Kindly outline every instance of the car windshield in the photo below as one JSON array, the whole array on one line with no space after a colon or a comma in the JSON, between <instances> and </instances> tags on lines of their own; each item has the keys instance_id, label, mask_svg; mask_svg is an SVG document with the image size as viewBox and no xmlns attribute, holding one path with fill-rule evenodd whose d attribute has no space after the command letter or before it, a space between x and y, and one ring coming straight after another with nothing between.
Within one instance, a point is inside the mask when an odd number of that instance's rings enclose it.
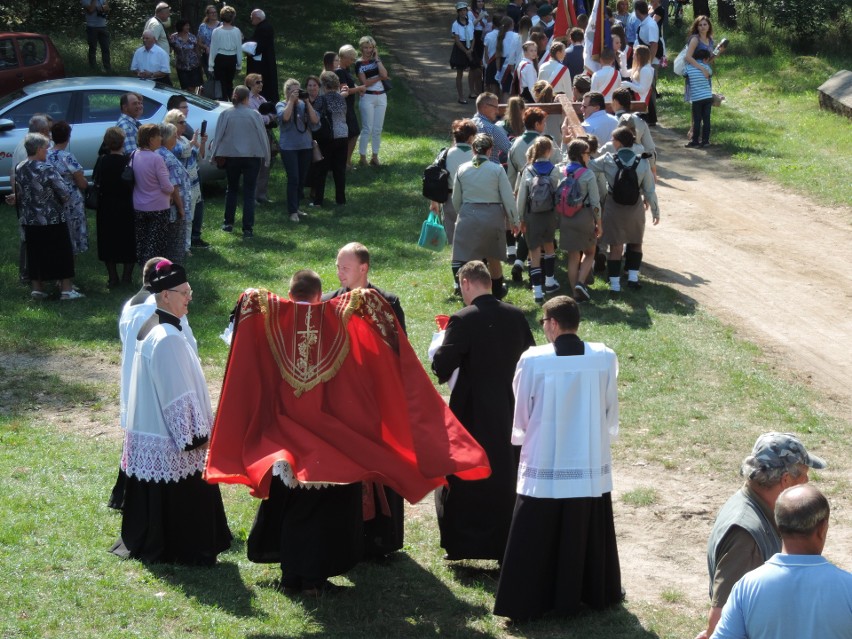
<instances>
[{"instance_id":1,"label":"car windshield","mask_svg":"<svg viewBox=\"0 0 852 639\"><path fill-rule=\"evenodd\" d=\"M15 101L25 96L27 94L22 90L18 90L0 98L0 110L10 103Z\"/></svg>"},{"instance_id":2,"label":"car windshield","mask_svg":"<svg viewBox=\"0 0 852 639\"><path fill-rule=\"evenodd\" d=\"M165 93L182 95L190 105L194 105L211 112L219 106L219 102L207 98L202 96L198 96L166 85L158 84L157 86L157 90Z\"/></svg>"}]
</instances>

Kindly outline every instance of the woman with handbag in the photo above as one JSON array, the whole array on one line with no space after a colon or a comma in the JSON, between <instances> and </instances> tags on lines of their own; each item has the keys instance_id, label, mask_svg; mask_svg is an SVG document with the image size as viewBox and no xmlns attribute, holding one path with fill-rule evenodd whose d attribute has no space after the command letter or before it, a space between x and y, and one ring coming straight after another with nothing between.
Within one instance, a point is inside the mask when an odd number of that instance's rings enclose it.
<instances>
[{"instance_id":1,"label":"woman with handbag","mask_svg":"<svg viewBox=\"0 0 852 639\"><path fill-rule=\"evenodd\" d=\"M290 221L298 223L301 215L307 214L300 209L300 197L304 188L313 153L313 142L311 131L318 129L320 125L319 117L309 101L307 92L302 91L299 81L290 77L283 85L284 100L276 104L276 111L278 116L280 133L279 144L282 159L287 177L287 209Z\"/></svg>"},{"instance_id":2,"label":"woman with handbag","mask_svg":"<svg viewBox=\"0 0 852 639\"><path fill-rule=\"evenodd\" d=\"M111 127L106 130L103 141L103 145L107 153L99 157L93 175L94 187L98 194L96 221L98 258L105 263L108 275L107 287L111 288L119 285L132 283L132 276L136 254L136 244L133 201L133 187L120 178L129 160L129 156L124 154L125 132L119 127ZM117 264L122 264L123 268L120 281L117 269Z\"/></svg>"},{"instance_id":3,"label":"woman with handbag","mask_svg":"<svg viewBox=\"0 0 852 639\"><path fill-rule=\"evenodd\" d=\"M332 70L321 73L320 80L323 92L315 102L314 107L320 116L320 128L314 133L325 161L314 165L316 169L314 188L315 192L314 205L323 206L326 179L329 170L331 170L335 185L335 202L339 205L345 205L346 159L348 136L348 128L346 120L347 109L346 100L348 89L345 85L341 88L338 76Z\"/></svg>"}]
</instances>

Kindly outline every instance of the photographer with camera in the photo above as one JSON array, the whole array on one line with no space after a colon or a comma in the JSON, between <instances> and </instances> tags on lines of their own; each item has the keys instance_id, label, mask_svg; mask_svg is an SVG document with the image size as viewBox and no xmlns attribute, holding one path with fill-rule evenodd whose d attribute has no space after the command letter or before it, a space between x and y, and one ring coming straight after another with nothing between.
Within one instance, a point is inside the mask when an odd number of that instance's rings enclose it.
<instances>
[{"instance_id":1,"label":"photographer with camera","mask_svg":"<svg viewBox=\"0 0 852 639\"><path fill-rule=\"evenodd\" d=\"M299 81L293 78L288 78L283 85L284 100L276 104L276 112L278 116L280 133L279 145L282 159L287 177L287 207L290 221L298 223L301 216L307 215L299 206L313 154L313 140L311 132L320 129L320 117L308 99L307 91L302 90Z\"/></svg>"},{"instance_id":2,"label":"photographer with camera","mask_svg":"<svg viewBox=\"0 0 852 639\"><path fill-rule=\"evenodd\" d=\"M98 44L100 47L103 66L107 72L112 72L110 57L110 41L107 26L107 19L110 8L108 0L81 0L81 4L85 12L86 29L88 46L88 56L89 66L93 69L97 69L96 58L96 51Z\"/></svg>"}]
</instances>

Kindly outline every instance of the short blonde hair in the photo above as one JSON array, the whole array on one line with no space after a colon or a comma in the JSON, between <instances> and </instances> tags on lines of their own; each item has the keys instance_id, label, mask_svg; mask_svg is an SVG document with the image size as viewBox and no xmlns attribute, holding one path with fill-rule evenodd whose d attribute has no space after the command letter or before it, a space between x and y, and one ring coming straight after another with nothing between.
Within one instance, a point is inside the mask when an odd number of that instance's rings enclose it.
<instances>
[{"instance_id":1,"label":"short blonde hair","mask_svg":"<svg viewBox=\"0 0 852 639\"><path fill-rule=\"evenodd\" d=\"M245 76L245 85L250 88L258 81L263 79L261 74L251 73Z\"/></svg>"},{"instance_id":2,"label":"short blonde hair","mask_svg":"<svg viewBox=\"0 0 852 639\"><path fill-rule=\"evenodd\" d=\"M355 48L350 44L345 44L339 48L338 57L342 58L346 57L354 60L358 54Z\"/></svg>"},{"instance_id":3,"label":"short blonde hair","mask_svg":"<svg viewBox=\"0 0 852 639\"><path fill-rule=\"evenodd\" d=\"M177 109L172 109L168 111L163 120L164 123L168 123L176 125L183 119L185 123L185 118L181 110Z\"/></svg>"},{"instance_id":4,"label":"short blonde hair","mask_svg":"<svg viewBox=\"0 0 852 639\"><path fill-rule=\"evenodd\" d=\"M359 41L359 49L363 50L364 45L370 45L375 48L376 44L375 40L370 36L362 36Z\"/></svg>"}]
</instances>

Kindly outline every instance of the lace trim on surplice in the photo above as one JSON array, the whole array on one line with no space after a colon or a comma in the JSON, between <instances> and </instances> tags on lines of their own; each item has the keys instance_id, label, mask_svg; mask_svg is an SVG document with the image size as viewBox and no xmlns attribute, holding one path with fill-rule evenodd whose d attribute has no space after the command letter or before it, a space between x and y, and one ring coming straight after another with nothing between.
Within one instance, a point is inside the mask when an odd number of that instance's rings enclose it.
<instances>
[{"instance_id":1,"label":"lace trim on surplice","mask_svg":"<svg viewBox=\"0 0 852 639\"><path fill-rule=\"evenodd\" d=\"M127 475L146 481L178 481L203 470L208 447L205 445L193 450L185 451L178 449L170 437L130 431L126 433L121 465Z\"/></svg>"}]
</instances>

